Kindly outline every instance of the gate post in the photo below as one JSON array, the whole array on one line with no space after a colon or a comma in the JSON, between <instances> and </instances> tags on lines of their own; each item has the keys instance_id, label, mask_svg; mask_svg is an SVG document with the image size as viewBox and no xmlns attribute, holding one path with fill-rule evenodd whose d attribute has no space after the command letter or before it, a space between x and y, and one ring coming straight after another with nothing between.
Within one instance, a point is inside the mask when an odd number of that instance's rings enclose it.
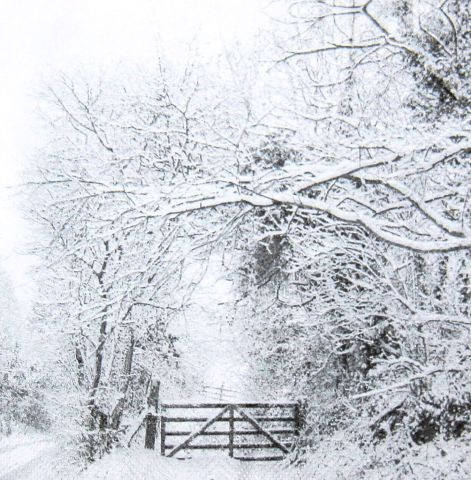
<instances>
[{"instance_id":1,"label":"gate post","mask_svg":"<svg viewBox=\"0 0 471 480\"><path fill-rule=\"evenodd\" d=\"M234 423L234 408L232 405L229 410L229 455L232 459L234 455L234 430L235 432Z\"/></svg>"},{"instance_id":2,"label":"gate post","mask_svg":"<svg viewBox=\"0 0 471 480\"><path fill-rule=\"evenodd\" d=\"M147 400L149 412L146 418L145 449L154 449L157 429L158 412L159 402L159 398L160 382L159 381L155 382L152 382L150 392Z\"/></svg>"},{"instance_id":3,"label":"gate post","mask_svg":"<svg viewBox=\"0 0 471 480\"><path fill-rule=\"evenodd\" d=\"M145 449L155 449L155 443L157 427L157 417L149 413L146 417L146 421L145 444Z\"/></svg>"},{"instance_id":4,"label":"gate post","mask_svg":"<svg viewBox=\"0 0 471 480\"><path fill-rule=\"evenodd\" d=\"M300 437L301 431L304 425L304 419L305 411L303 402L300 400L298 400L294 408L295 422L295 433L297 437Z\"/></svg>"},{"instance_id":5,"label":"gate post","mask_svg":"<svg viewBox=\"0 0 471 480\"><path fill-rule=\"evenodd\" d=\"M166 441L165 428L166 426L165 421L165 417L163 416L161 417L160 430L160 445L161 455L164 456L166 455L165 443Z\"/></svg>"}]
</instances>

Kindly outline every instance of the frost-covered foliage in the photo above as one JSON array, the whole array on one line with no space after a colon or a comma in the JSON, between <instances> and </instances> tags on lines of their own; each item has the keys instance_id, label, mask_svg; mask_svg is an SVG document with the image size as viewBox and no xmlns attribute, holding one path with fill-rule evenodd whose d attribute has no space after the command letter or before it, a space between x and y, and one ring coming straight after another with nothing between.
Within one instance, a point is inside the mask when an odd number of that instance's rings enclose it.
<instances>
[{"instance_id":1,"label":"frost-covered foliage","mask_svg":"<svg viewBox=\"0 0 471 480\"><path fill-rule=\"evenodd\" d=\"M41 370L41 366L20 357L18 346L13 350L6 350L10 348L7 342L2 342L3 350L0 356L1 373L0 396L0 434L9 434L17 428L28 427L41 431L49 429L50 423L50 416L47 406L47 397L46 393L48 388L47 377Z\"/></svg>"},{"instance_id":2,"label":"frost-covered foliage","mask_svg":"<svg viewBox=\"0 0 471 480\"><path fill-rule=\"evenodd\" d=\"M20 314L14 290L9 277L4 271L0 271L0 342L1 346L0 355L0 434L10 434L17 428L29 427L39 430L44 430L48 428L50 421L45 399L47 376L42 369L40 361L28 355L28 348L22 334L24 320Z\"/></svg>"},{"instance_id":3,"label":"frost-covered foliage","mask_svg":"<svg viewBox=\"0 0 471 480\"><path fill-rule=\"evenodd\" d=\"M469 243L471 212L468 200L470 184L470 117L465 107L469 101L469 67L462 68L469 53L469 7L450 1L434 8L427 3L429 23L405 2L388 9L376 2L355 6L312 1L293 3L290 10L301 31L283 44L284 58L299 80L285 112L286 125L293 128L288 144L283 140L284 160L261 171L251 186L260 196L248 195L258 209L239 246L244 251L238 313L247 329L252 360L260 365L253 376L261 391L303 397L306 403L306 436L315 444L340 431L358 445L379 442L397 442L400 449L408 441L420 446L436 439L468 438L470 430L470 338L471 260ZM432 74L432 66L443 63L448 43L455 48L446 66ZM461 92L454 97L443 87L449 81ZM441 40L446 44L437 52L430 44ZM439 20L446 23L451 30L438 32ZM358 416L365 421L352 423Z\"/></svg>"},{"instance_id":4,"label":"frost-covered foliage","mask_svg":"<svg viewBox=\"0 0 471 480\"><path fill-rule=\"evenodd\" d=\"M418 446L411 443L407 437L394 437L378 445L362 445L356 438L349 439L342 431L325 440L314 447L306 456L306 464L296 471L296 478L300 479L315 478L319 477L328 480L347 479L352 477L364 480L374 480L381 478L388 480L431 479L429 480L450 479L457 480L469 477L471 470L471 465L468 454L470 445L469 439L458 441L446 441L442 439L438 439L433 443Z\"/></svg>"},{"instance_id":5,"label":"frost-covered foliage","mask_svg":"<svg viewBox=\"0 0 471 480\"><path fill-rule=\"evenodd\" d=\"M312 411L308 420L313 433L326 435L351 422L351 415L359 408L371 417L370 427L374 436L380 439L400 425L408 430L418 444L431 440L439 432L449 437L460 436L469 426L469 328L466 322L468 299L459 295L462 278L453 265L461 265L464 255L457 255L447 262L448 287L446 296L441 298L432 292L447 287L443 279L434 280L432 271L438 258L430 257L426 275L417 272L418 265L417 254L402 253L393 248L381 248L374 240L366 238L360 231L348 228L351 236L345 237L340 245L330 234L323 242L321 229L313 242L298 244L285 238L282 258L269 263L263 258L266 275L260 281L260 273L255 273L250 281L244 276L243 297L238 304L238 315L243 321L252 347L252 360L259 365L257 381L262 391L271 391L275 396L281 391L298 397L303 396ZM259 245L253 254L256 260L254 271L260 267ZM421 284L419 278L428 278L428 286Z\"/></svg>"},{"instance_id":6,"label":"frost-covered foliage","mask_svg":"<svg viewBox=\"0 0 471 480\"><path fill-rule=\"evenodd\" d=\"M471 168L469 7L455 0L444 3L370 0L363 4L314 0L289 3L286 26L276 32L280 48L264 50L279 60L266 72L258 60L251 66L234 54L227 59L230 66L188 67L179 75L162 67L153 72L95 82L65 79L51 87L46 115L51 124L51 138L31 182L35 219L40 223L45 242L37 247L46 268L42 285L44 300L36 304L37 321L56 335L58 358L69 374L65 382L72 392L72 402L91 458L124 441L127 419L144 412L148 385L156 378L169 382L179 366L178 344L169 327L194 286L183 268L194 253L220 248L237 273L236 319L243 327L253 383L264 396L300 398L305 402L305 428L301 446L325 445L341 431L346 443L334 448L361 451L369 462L348 464L365 476L379 451L397 452L384 459L386 471L395 464L401 476L433 444L466 445L470 429Z\"/></svg>"},{"instance_id":7,"label":"frost-covered foliage","mask_svg":"<svg viewBox=\"0 0 471 480\"><path fill-rule=\"evenodd\" d=\"M35 305L35 321L50 339L56 350L56 363L67 397L61 400L70 409L65 416L81 425L76 433L82 438L87 456L93 458L117 443L123 443L130 433L128 423L145 414L151 385L157 381L164 382L167 389L178 375L179 359L176 343L178 339L169 331L169 325L185 304L192 280L182 279L183 263L190 250L184 225L155 215L173 187L194 169L195 144L188 131L193 113L192 96L197 86L197 78L185 78L187 92L169 85L162 68L156 77L139 79L144 83L136 90L132 81L121 83L112 79L94 84L76 79L63 79L49 90L44 109L51 120L51 142L38 161L37 168L29 183L31 214L39 224L38 237L44 240L35 246L44 266L39 277L41 298ZM148 203L149 193L158 196Z\"/></svg>"}]
</instances>

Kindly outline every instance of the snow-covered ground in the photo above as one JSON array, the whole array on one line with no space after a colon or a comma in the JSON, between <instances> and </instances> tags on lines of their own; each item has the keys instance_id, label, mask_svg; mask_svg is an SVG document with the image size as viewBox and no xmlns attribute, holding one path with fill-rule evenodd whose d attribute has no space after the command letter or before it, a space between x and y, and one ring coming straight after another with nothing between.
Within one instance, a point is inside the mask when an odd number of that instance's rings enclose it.
<instances>
[{"instance_id":1,"label":"snow-covered ground","mask_svg":"<svg viewBox=\"0 0 471 480\"><path fill-rule=\"evenodd\" d=\"M303 467L290 466L283 462L242 462L228 458L227 455L212 453L184 460L161 457L158 451L145 450L141 445L131 449L119 449L91 465L84 471L72 461L69 453L47 438L10 438L5 441L0 440L0 480L210 480L345 480L354 478L360 480L463 480L471 478L470 443L454 441L426 445L403 451L400 458L392 459L386 445L365 451L353 444L340 439L332 439L319 446Z\"/></svg>"},{"instance_id":2,"label":"snow-covered ground","mask_svg":"<svg viewBox=\"0 0 471 480\"><path fill-rule=\"evenodd\" d=\"M80 480L126 480L130 479L145 480L156 478L160 480L269 480L278 480L300 478L293 476L293 471L289 472L277 462L241 462L237 460L233 460L223 455L212 455L186 460L181 460L170 458L163 458L156 452L142 450L138 452L123 451L115 453L92 466L80 476Z\"/></svg>"},{"instance_id":3,"label":"snow-covered ground","mask_svg":"<svg viewBox=\"0 0 471 480\"><path fill-rule=\"evenodd\" d=\"M224 455L210 454L206 456L185 460L161 457L157 451L151 451L140 448L118 450L93 464L85 471L81 471L78 465L74 466L67 457L67 453L62 450L52 440L36 438L35 440L27 440L13 439L9 442L0 443L0 480L148 480L156 478L163 480L254 480L293 479L302 477L294 476L294 470L288 471L280 462L242 462L231 459Z\"/></svg>"},{"instance_id":4,"label":"snow-covered ground","mask_svg":"<svg viewBox=\"0 0 471 480\"><path fill-rule=\"evenodd\" d=\"M0 480L22 480L43 478L38 476L39 470L47 469L53 458L57 456L58 447L55 443L46 437L35 435L14 435L0 440Z\"/></svg>"}]
</instances>

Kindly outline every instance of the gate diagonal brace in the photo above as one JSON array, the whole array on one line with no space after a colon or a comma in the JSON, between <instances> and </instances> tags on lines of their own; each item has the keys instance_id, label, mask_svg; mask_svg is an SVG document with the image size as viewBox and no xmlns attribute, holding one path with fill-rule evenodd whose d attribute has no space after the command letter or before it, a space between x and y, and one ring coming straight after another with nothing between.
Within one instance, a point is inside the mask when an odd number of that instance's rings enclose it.
<instances>
[{"instance_id":1,"label":"gate diagonal brace","mask_svg":"<svg viewBox=\"0 0 471 480\"><path fill-rule=\"evenodd\" d=\"M229 405L224 408L214 417L209 420L197 431L193 433L189 436L179 445L169 452L168 457L171 457L189 445L196 437L200 435L210 427L214 423L218 421L224 414L230 410L231 406Z\"/></svg>"},{"instance_id":2,"label":"gate diagonal brace","mask_svg":"<svg viewBox=\"0 0 471 480\"><path fill-rule=\"evenodd\" d=\"M289 449L275 438L269 431L264 428L253 418L242 410L234 406L234 410L238 412L244 419L259 431L273 443L277 447L282 451L287 454L289 453Z\"/></svg>"}]
</instances>

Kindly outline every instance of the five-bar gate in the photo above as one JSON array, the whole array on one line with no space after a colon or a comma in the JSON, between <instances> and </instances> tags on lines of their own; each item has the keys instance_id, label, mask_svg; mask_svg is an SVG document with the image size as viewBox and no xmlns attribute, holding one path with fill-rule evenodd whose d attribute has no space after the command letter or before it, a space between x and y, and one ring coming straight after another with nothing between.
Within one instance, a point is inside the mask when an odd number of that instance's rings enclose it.
<instances>
[{"instance_id":1,"label":"five-bar gate","mask_svg":"<svg viewBox=\"0 0 471 480\"><path fill-rule=\"evenodd\" d=\"M163 404L161 422L161 454L170 457L184 450L228 450L229 456L243 460L280 460L289 452L300 432L301 421L299 403L200 403L198 404ZM240 451L245 454L249 451L264 451L268 449L275 449L279 455L265 455L261 457L234 456L236 451ZM196 424L196 429L190 426Z\"/></svg>"}]
</instances>

